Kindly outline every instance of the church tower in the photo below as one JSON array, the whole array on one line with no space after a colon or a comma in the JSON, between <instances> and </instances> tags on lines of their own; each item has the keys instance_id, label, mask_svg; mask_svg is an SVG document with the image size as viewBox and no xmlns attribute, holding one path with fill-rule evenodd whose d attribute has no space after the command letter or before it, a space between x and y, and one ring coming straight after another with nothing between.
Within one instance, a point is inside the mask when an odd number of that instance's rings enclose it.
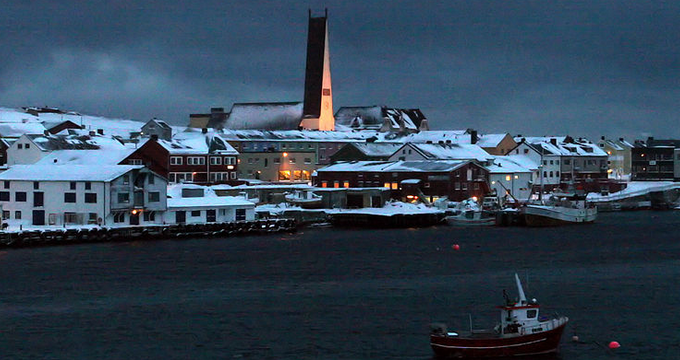
<instances>
[{"instance_id":1,"label":"church tower","mask_svg":"<svg viewBox=\"0 0 680 360\"><path fill-rule=\"evenodd\" d=\"M330 64L327 19L328 17L327 8L323 17L312 17L310 9L309 16L309 21L304 95L303 116L301 124L302 129L315 130L334 130L335 126L335 121L333 111Z\"/></svg>"}]
</instances>

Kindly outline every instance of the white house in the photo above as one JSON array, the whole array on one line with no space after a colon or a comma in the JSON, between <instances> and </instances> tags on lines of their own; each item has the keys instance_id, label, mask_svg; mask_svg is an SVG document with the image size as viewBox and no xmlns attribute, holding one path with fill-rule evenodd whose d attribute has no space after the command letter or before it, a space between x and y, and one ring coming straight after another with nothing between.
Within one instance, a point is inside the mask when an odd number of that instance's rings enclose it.
<instances>
[{"instance_id":1,"label":"white house","mask_svg":"<svg viewBox=\"0 0 680 360\"><path fill-rule=\"evenodd\" d=\"M83 165L16 165L0 174L0 202L3 212L3 220L11 227L67 226L72 225L97 224L104 226L127 225L136 225L159 222L167 207L166 199L167 181L162 177L150 171L143 166L131 165L103 165L99 166Z\"/></svg>"},{"instance_id":2,"label":"white house","mask_svg":"<svg viewBox=\"0 0 680 360\"><path fill-rule=\"evenodd\" d=\"M560 185L560 174L561 168L560 164L561 158L561 153L548 143L543 142L529 143L526 139L522 139L515 148L508 153L508 156L512 157L517 155L527 157L539 165L536 174L536 180L534 185L538 186L543 185L544 189L551 189Z\"/></svg>"},{"instance_id":3,"label":"white house","mask_svg":"<svg viewBox=\"0 0 680 360\"><path fill-rule=\"evenodd\" d=\"M7 148L7 162L8 166L20 164L33 164L44 158L54 151L70 150L74 151L105 150L98 155L100 156L109 154L113 152L130 151L130 147L115 139L110 137L100 136L92 132L81 131L81 134L65 135L24 134Z\"/></svg>"},{"instance_id":4,"label":"white house","mask_svg":"<svg viewBox=\"0 0 680 360\"><path fill-rule=\"evenodd\" d=\"M496 193L500 200L505 201L510 201L513 197L519 201L526 200L530 197L538 165L526 157L520 156L496 156L490 165L486 166L489 171L490 188Z\"/></svg>"},{"instance_id":5,"label":"white house","mask_svg":"<svg viewBox=\"0 0 680 360\"><path fill-rule=\"evenodd\" d=\"M217 196L213 190L209 187L192 184L179 184L168 187L168 200L167 198L168 209L163 218L163 222L168 224L222 223L249 220L254 220L255 216L255 204L240 197L224 196Z\"/></svg>"}]
</instances>

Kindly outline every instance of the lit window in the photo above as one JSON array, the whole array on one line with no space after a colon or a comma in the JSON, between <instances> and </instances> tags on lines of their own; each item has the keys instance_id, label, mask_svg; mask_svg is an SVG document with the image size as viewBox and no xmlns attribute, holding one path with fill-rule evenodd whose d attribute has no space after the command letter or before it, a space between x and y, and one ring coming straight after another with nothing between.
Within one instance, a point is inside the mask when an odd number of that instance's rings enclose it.
<instances>
[{"instance_id":1,"label":"lit window","mask_svg":"<svg viewBox=\"0 0 680 360\"><path fill-rule=\"evenodd\" d=\"M343 183L343 187L345 188L349 188L349 181L344 181Z\"/></svg>"}]
</instances>

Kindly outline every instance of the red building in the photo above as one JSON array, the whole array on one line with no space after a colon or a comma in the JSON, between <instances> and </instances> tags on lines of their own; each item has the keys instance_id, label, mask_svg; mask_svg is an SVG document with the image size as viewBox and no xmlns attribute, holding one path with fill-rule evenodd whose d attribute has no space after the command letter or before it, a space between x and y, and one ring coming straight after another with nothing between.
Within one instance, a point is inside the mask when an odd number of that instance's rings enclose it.
<instances>
[{"instance_id":1,"label":"red building","mask_svg":"<svg viewBox=\"0 0 680 360\"><path fill-rule=\"evenodd\" d=\"M122 161L120 164L126 164L145 165L154 172L167 178L169 183L178 183L182 182L202 184L214 184L233 183L237 182L238 152L225 141L215 136L202 134L200 141L167 141L155 139L150 139Z\"/></svg>"},{"instance_id":2,"label":"red building","mask_svg":"<svg viewBox=\"0 0 680 360\"><path fill-rule=\"evenodd\" d=\"M431 202L443 197L453 201L461 201L475 196L480 198L489 193L489 173L487 169L473 161L353 161L351 162L342 162L317 170L317 174L314 180L314 185L318 187L352 188L361 187L385 187L391 189L393 198L406 198L411 199L417 196Z\"/></svg>"}]
</instances>

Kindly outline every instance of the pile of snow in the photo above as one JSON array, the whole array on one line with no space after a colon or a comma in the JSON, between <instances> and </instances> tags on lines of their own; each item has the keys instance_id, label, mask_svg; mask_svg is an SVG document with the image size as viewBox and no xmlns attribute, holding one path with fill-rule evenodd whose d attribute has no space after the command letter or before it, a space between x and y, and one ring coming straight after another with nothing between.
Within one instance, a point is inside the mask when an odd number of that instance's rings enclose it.
<instances>
[{"instance_id":1,"label":"pile of snow","mask_svg":"<svg viewBox=\"0 0 680 360\"><path fill-rule=\"evenodd\" d=\"M602 195L598 193L589 193L587 197L588 201L595 201L602 202L622 200L624 199L647 194L651 192L671 190L680 188L680 183L669 181L633 181L628 183L628 186L624 189L618 192L607 195Z\"/></svg>"},{"instance_id":2,"label":"pile of snow","mask_svg":"<svg viewBox=\"0 0 680 360\"><path fill-rule=\"evenodd\" d=\"M380 208L343 209L330 209L326 210L326 213L331 214L349 213L360 214L365 214L387 216L391 216L401 214L407 215L409 214L432 213L441 213L442 211L435 208L429 207L421 203L417 204L400 202L398 201L393 201L391 202L387 202L384 207Z\"/></svg>"}]
</instances>

